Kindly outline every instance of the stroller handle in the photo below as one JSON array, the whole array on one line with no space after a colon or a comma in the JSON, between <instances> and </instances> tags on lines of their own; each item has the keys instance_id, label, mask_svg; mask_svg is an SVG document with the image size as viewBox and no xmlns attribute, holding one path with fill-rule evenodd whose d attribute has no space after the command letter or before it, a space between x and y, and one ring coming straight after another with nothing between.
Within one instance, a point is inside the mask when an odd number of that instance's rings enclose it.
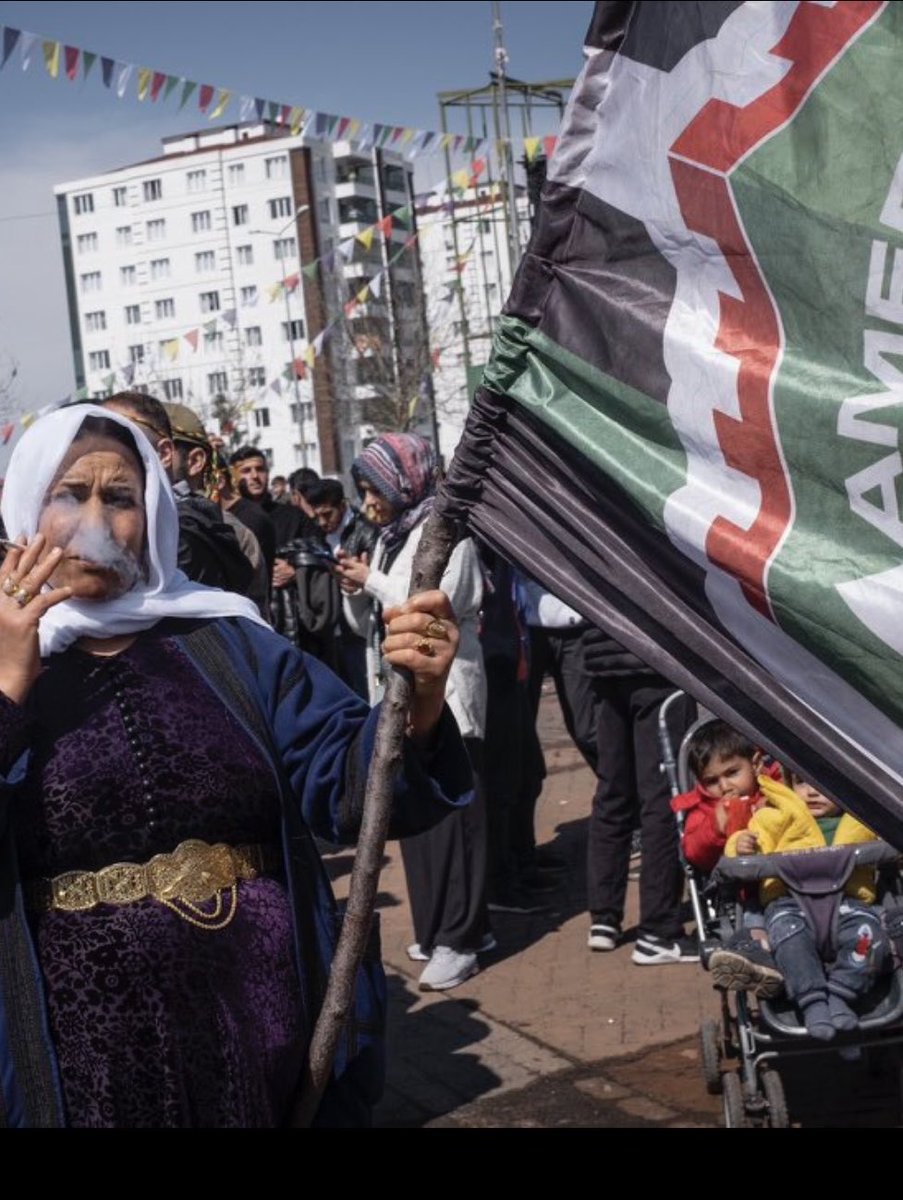
<instances>
[{"instance_id":1,"label":"stroller handle","mask_svg":"<svg viewBox=\"0 0 903 1200\"><path fill-rule=\"evenodd\" d=\"M721 857L711 877L713 882L752 882L781 875L781 868L790 859L800 858L814 853L827 854L834 852L849 852L850 846L836 847L822 847L788 853L748 856L735 858ZM868 866L878 867L898 862L902 853L883 841L875 841L856 846L852 849L853 868Z\"/></svg>"}]
</instances>

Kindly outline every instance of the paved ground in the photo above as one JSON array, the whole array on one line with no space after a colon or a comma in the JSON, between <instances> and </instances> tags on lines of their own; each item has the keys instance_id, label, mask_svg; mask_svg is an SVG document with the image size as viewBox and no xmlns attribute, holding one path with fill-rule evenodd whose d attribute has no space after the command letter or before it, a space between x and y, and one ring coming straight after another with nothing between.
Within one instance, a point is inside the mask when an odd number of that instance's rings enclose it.
<instances>
[{"instance_id":1,"label":"paved ground","mask_svg":"<svg viewBox=\"0 0 903 1200\"><path fill-rule=\"evenodd\" d=\"M404 950L412 939L403 874L397 844L388 846L379 902L390 993L389 1078L386 1096L376 1115L380 1127L715 1127L721 1123L721 1100L705 1094L696 1044L700 1022L719 1013L718 999L705 973L694 964L639 968L631 963L629 941L612 954L591 953L586 947L584 836L594 780L564 731L554 697L545 698L539 724L550 774L537 811L537 838L565 856L571 866L545 916L498 916L493 919L499 950L483 959L482 973L452 992L440 996L420 994L415 986L421 968L408 960ZM804 1124L850 1124L849 1095L859 1096L857 1125L897 1123L896 1090L891 1098L886 1081L862 1080L832 1054L821 1072L808 1072L794 1104ZM847 1101L841 1117L832 1117L824 1095L829 1080ZM349 855L329 859L339 893L352 863ZM628 922L635 918L636 884L630 884Z\"/></svg>"}]
</instances>

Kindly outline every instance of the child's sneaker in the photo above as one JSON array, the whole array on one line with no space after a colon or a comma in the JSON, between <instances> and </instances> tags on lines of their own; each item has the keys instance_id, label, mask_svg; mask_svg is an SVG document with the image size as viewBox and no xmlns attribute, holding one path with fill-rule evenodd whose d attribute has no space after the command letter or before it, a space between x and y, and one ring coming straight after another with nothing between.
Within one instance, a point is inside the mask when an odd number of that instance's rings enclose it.
<instances>
[{"instance_id":1,"label":"child's sneaker","mask_svg":"<svg viewBox=\"0 0 903 1200\"><path fill-rule=\"evenodd\" d=\"M783 977L770 954L751 940L748 944L724 947L713 952L709 960L709 967L714 986L730 991L749 991L758 997L767 999L774 998L782 992L784 985Z\"/></svg>"},{"instance_id":2,"label":"child's sneaker","mask_svg":"<svg viewBox=\"0 0 903 1200\"><path fill-rule=\"evenodd\" d=\"M648 934L639 934L632 955L632 962L637 965L664 965L699 961L699 945L696 937L683 936L673 941Z\"/></svg>"},{"instance_id":3,"label":"child's sneaker","mask_svg":"<svg viewBox=\"0 0 903 1200\"><path fill-rule=\"evenodd\" d=\"M621 931L617 926L594 922L590 929L587 943L590 949L597 951L614 951L621 939Z\"/></svg>"}]
</instances>

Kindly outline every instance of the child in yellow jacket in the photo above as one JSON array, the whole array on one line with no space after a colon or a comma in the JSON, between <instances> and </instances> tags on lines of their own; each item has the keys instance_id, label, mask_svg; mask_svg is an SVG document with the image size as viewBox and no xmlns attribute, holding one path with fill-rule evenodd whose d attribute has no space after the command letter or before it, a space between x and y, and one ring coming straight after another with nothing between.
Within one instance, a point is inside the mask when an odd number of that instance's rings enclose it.
<instances>
[{"instance_id":1,"label":"child in yellow jacket","mask_svg":"<svg viewBox=\"0 0 903 1200\"><path fill-rule=\"evenodd\" d=\"M880 911L873 906L876 897L875 870L867 867L855 870L848 880L840 903L834 937L835 959L826 965L819 956L815 934L800 903L779 879L765 879L759 890L764 911L765 925L773 956L784 977L786 992L799 1008L808 1032L815 1038L829 1042L840 1031L851 1031L859 1025L853 1006L871 990L877 977L891 966L890 944L882 925ZM787 853L835 845L852 845L876 839L873 833L814 787L793 775L790 787L764 777L758 781L768 803L751 818L749 827L729 838L725 851L728 856Z\"/></svg>"}]
</instances>

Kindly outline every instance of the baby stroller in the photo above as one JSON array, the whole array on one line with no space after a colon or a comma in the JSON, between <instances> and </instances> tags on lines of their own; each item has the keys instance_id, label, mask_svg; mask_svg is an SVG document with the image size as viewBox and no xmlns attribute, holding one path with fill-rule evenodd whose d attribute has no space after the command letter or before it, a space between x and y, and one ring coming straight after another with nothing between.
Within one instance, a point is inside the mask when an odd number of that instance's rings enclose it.
<instances>
[{"instance_id":1,"label":"baby stroller","mask_svg":"<svg viewBox=\"0 0 903 1200\"><path fill-rule=\"evenodd\" d=\"M725 1126L787 1128L790 1118L781 1070L791 1058L839 1053L847 1059L868 1052L884 1052L903 1043L903 971L898 963L876 986L864 1010L859 1010L859 1028L828 1043L813 1039L803 1025L795 1006L783 994L771 999L759 998L748 992L719 989L721 1018L704 1021L700 1028L699 1042L703 1073L708 1093L722 1096ZM705 879L683 860L691 904L699 933L701 966L708 971L711 957L741 926L742 912L738 893L765 878L781 878L790 892L799 897L813 920L830 929L832 906L838 903L851 872L861 865L878 869L878 903L884 908L886 928L896 948L903 928L903 897L898 852L884 842L859 845L810 850L797 854L759 855L750 858L722 859L713 874ZM680 692L663 705L660 732L663 764L674 796L692 787L686 752L693 734L713 717L705 714L686 734L676 755L670 742L666 723L668 705L678 700Z\"/></svg>"}]
</instances>

